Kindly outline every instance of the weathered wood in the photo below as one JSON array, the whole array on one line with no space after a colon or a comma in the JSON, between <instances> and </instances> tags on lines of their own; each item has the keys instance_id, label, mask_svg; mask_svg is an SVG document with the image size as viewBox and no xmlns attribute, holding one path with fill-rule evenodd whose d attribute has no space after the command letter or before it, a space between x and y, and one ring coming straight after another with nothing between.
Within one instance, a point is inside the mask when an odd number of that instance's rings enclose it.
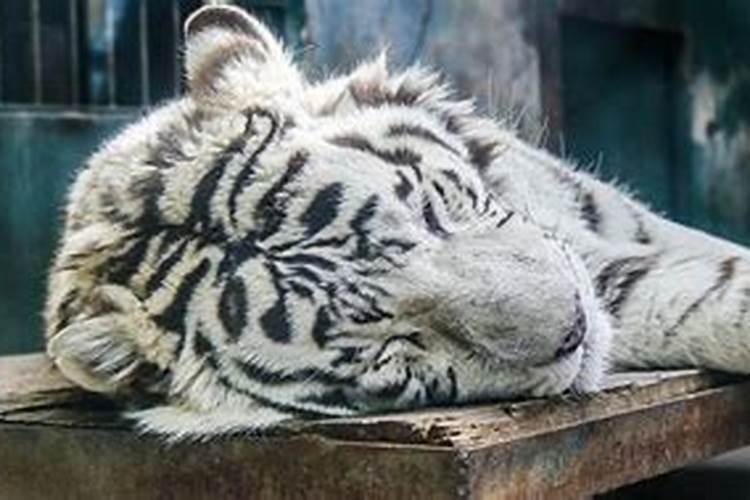
<instances>
[{"instance_id":1,"label":"weathered wood","mask_svg":"<svg viewBox=\"0 0 750 500\"><path fill-rule=\"evenodd\" d=\"M0 498L389 498L571 498L589 495L647 478L750 442L750 382L742 378L691 371L628 374L611 377L606 392L580 401L560 399L540 400L306 423L273 436L220 438L207 443L166 444L156 436L137 436L117 414L116 404L77 389L60 376L41 355L0 358Z\"/></svg>"}]
</instances>

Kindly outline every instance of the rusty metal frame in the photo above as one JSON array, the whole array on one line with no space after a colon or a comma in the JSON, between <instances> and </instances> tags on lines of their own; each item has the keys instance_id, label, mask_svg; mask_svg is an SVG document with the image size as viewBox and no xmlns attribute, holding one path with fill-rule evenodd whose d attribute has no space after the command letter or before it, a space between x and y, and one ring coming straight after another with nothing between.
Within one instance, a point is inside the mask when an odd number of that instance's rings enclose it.
<instances>
[{"instance_id":1,"label":"rusty metal frame","mask_svg":"<svg viewBox=\"0 0 750 500\"><path fill-rule=\"evenodd\" d=\"M573 498L591 495L654 476L750 442L750 381L742 378L689 371L621 375L611 379L607 391L582 401L542 400L309 423L272 436L236 436L201 442L169 444L157 437L138 435L117 417L112 403L74 388L57 373L41 355L0 357L0 498L238 498L514 498Z\"/></svg>"}]
</instances>

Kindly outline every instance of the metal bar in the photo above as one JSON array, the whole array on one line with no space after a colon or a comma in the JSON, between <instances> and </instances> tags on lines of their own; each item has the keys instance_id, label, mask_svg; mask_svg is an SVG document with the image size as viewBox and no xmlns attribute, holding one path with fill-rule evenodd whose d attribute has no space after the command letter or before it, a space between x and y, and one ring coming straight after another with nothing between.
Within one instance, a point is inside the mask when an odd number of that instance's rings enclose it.
<instances>
[{"instance_id":1,"label":"metal bar","mask_svg":"<svg viewBox=\"0 0 750 500\"><path fill-rule=\"evenodd\" d=\"M104 5L105 12L105 37L107 44L107 74L108 96L108 102L109 106L116 106L116 64L115 41L115 18L113 5L109 2L104 1Z\"/></svg>"},{"instance_id":2,"label":"metal bar","mask_svg":"<svg viewBox=\"0 0 750 500\"><path fill-rule=\"evenodd\" d=\"M181 20L180 9L178 0L172 0L172 21L174 48L174 61L173 84L174 96L178 96L181 92L181 88L182 53L182 45Z\"/></svg>"},{"instance_id":3,"label":"metal bar","mask_svg":"<svg viewBox=\"0 0 750 500\"><path fill-rule=\"evenodd\" d=\"M31 0L30 4L32 30L31 34L32 40L33 79L34 103L41 104L43 99L42 92L42 68L41 45L40 9L39 0Z\"/></svg>"},{"instance_id":4,"label":"metal bar","mask_svg":"<svg viewBox=\"0 0 750 500\"><path fill-rule=\"evenodd\" d=\"M140 0L139 9L139 35L141 70L141 106L148 106L150 103L150 79L148 47L149 38L148 27L148 19L147 0Z\"/></svg>"},{"instance_id":5,"label":"metal bar","mask_svg":"<svg viewBox=\"0 0 750 500\"><path fill-rule=\"evenodd\" d=\"M80 104L80 58L78 14L78 4L77 0L69 0L70 43L71 63L70 73L71 83L71 104L77 106Z\"/></svg>"},{"instance_id":6,"label":"metal bar","mask_svg":"<svg viewBox=\"0 0 750 500\"><path fill-rule=\"evenodd\" d=\"M3 70L4 66L3 55L3 33L0 29L0 104L2 104L4 100L4 92L3 83L4 85L3 76Z\"/></svg>"}]
</instances>

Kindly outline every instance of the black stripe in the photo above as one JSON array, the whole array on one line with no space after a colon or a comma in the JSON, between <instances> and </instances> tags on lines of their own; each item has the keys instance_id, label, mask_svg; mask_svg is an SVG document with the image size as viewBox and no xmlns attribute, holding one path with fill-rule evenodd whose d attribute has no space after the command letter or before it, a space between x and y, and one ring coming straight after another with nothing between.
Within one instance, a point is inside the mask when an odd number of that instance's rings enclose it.
<instances>
[{"instance_id":1,"label":"black stripe","mask_svg":"<svg viewBox=\"0 0 750 500\"><path fill-rule=\"evenodd\" d=\"M188 305L193 296L193 294L203 279L208 274L210 267L210 262L208 258L203 258L199 264L182 279L175 293L171 303L158 315L154 317L154 321L161 327L170 331L180 334L180 344L183 342L182 335L184 335L185 319ZM177 351L181 349L181 344Z\"/></svg>"},{"instance_id":2,"label":"black stripe","mask_svg":"<svg viewBox=\"0 0 750 500\"><path fill-rule=\"evenodd\" d=\"M186 238L172 251L172 253L160 262L156 270L149 278L145 286L147 294L152 294L162 283L168 274L183 256L190 240Z\"/></svg>"},{"instance_id":3,"label":"black stripe","mask_svg":"<svg viewBox=\"0 0 750 500\"><path fill-rule=\"evenodd\" d=\"M665 336L673 336L677 334L677 329L682 326L689 317L698 310L705 301L713 294L717 292L722 291L727 287L736 274L736 265L739 259L738 257L730 257L723 260L719 265L717 277L715 282L697 299L686 308L675 323L665 332Z\"/></svg>"},{"instance_id":4,"label":"black stripe","mask_svg":"<svg viewBox=\"0 0 750 500\"><path fill-rule=\"evenodd\" d=\"M515 214L515 212L514 211L510 211L500 220L499 220L495 227L500 228L506 224Z\"/></svg>"},{"instance_id":5,"label":"black stripe","mask_svg":"<svg viewBox=\"0 0 750 500\"><path fill-rule=\"evenodd\" d=\"M350 294L364 301L369 309L364 309L348 301L347 302L350 307L356 311L350 315L350 319L354 322L360 324L376 322L386 318L393 318L393 314L382 309L376 297L371 293L365 293L357 283L347 282L346 289Z\"/></svg>"},{"instance_id":6,"label":"black stripe","mask_svg":"<svg viewBox=\"0 0 750 500\"><path fill-rule=\"evenodd\" d=\"M339 347L339 354L336 359L331 362L331 366L335 368L343 364L358 364L362 362L361 354L366 350L362 347Z\"/></svg>"},{"instance_id":7,"label":"black stripe","mask_svg":"<svg viewBox=\"0 0 750 500\"><path fill-rule=\"evenodd\" d=\"M383 310L377 307L372 307L369 309L362 309L361 307L357 307L352 304L349 304L355 312L348 314L348 318L354 323L359 325L379 322L385 319L389 319L395 316L391 313Z\"/></svg>"},{"instance_id":8,"label":"black stripe","mask_svg":"<svg viewBox=\"0 0 750 500\"><path fill-rule=\"evenodd\" d=\"M211 343L204 337L200 339L196 336L196 340L202 357L208 366L214 370L217 382L226 390L236 393L248 398L262 406L270 408L290 417L308 418L313 419L326 417L331 415L320 412L313 411L274 401L270 399L252 392L236 385L221 371L220 366L215 349Z\"/></svg>"},{"instance_id":9,"label":"black stripe","mask_svg":"<svg viewBox=\"0 0 750 500\"><path fill-rule=\"evenodd\" d=\"M413 165L409 165L415 176L418 182L421 183L423 180L423 175L421 170L417 164L411 164Z\"/></svg>"},{"instance_id":10,"label":"black stripe","mask_svg":"<svg viewBox=\"0 0 750 500\"><path fill-rule=\"evenodd\" d=\"M329 371L322 370L314 367L310 367L286 371L270 369L248 360L234 360L235 364L247 378L265 385L282 385L296 383L316 382L326 385L340 385L351 386L356 384L356 378L349 376L341 376Z\"/></svg>"},{"instance_id":11,"label":"black stripe","mask_svg":"<svg viewBox=\"0 0 750 500\"><path fill-rule=\"evenodd\" d=\"M172 167L179 162L189 161L194 158L187 155L182 148L184 129L176 124L173 124L165 129L156 133L156 139L147 151L147 157L144 161L144 164L155 167L161 170L168 169Z\"/></svg>"},{"instance_id":12,"label":"black stripe","mask_svg":"<svg viewBox=\"0 0 750 500\"><path fill-rule=\"evenodd\" d=\"M371 260L377 257L377 251L373 246L369 239L369 230L366 226L374 217L377 212L379 204L379 199L378 195L371 195L357 211L349 224L356 237L356 246L349 259L355 261Z\"/></svg>"},{"instance_id":13,"label":"black stripe","mask_svg":"<svg viewBox=\"0 0 750 500\"><path fill-rule=\"evenodd\" d=\"M390 150L377 148L367 139L363 136L356 134L335 137L329 140L331 143L337 146L355 150L371 154L390 164L397 165L415 165L421 162L421 155L407 148L397 148Z\"/></svg>"},{"instance_id":14,"label":"black stripe","mask_svg":"<svg viewBox=\"0 0 750 500\"><path fill-rule=\"evenodd\" d=\"M178 230L175 226L174 228L167 228L162 231L161 236L157 250L157 255L161 255L165 253L171 246L186 235L185 231Z\"/></svg>"},{"instance_id":15,"label":"black stripe","mask_svg":"<svg viewBox=\"0 0 750 500\"><path fill-rule=\"evenodd\" d=\"M266 336L273 341L279 343L289 343L291 339L292 333L289 315L285 301L285 293L278 296L274 304L261 316L260 321L261 326Z\"/></svg>"},{"instance_id":16,"label":"black stripe","mask_svg":"<svg viewBox=\"0 0 750 500\"><path fill-rule=\"evenodd\" d=\"M723 289L734 277L736 273L736 267L739 257L734 256L724 259L719 266L717 279L714 287L716 290Z\"/></svg>"},{"instance_id":17,"label":"black stripe","mask_svg":"<svg viewBox=\"0 0 750 500\"><path fill-rule=\"evenodd\" d=\"M73 311L73 306L79 299L79 288L71 288L66 293L64 297L59 304L57 308L57 324L55 325L55 332L60 331L68 325L73 316L77 311Z\"/></svg>"},{"instance_id":18,"label":"black stripe","mask_svg":"<svg viewBox=\"0 0 750 500\"><path fill-rule=\"evenodd\" d=\"M281 226L286 216L286 209L288 202L288 197L282 197L281 194L288 190L290 184L297 179L307 161L309 155L305 150L295 152L288 161L286 169L280 178L264 195L259 201L255 208L255 220L259 227L258 236L261 239L265 239L271 236L277 232Z\"/></svg>"},{"instance_id":19,"label":"black stripe","mask_svg":"<svg viewBox=\"0 0 750 500\"><path fill-rule=\"evenodd\" d=\"M327 186L318 192L306 210L300 215L299 220L305 227L305 236L308 238L313 236L332 223L339 214L339 209L342 201L343 189L343 184L339 183L334 183Z\"/></svg>"},{"instance_id":20,"label":"black stripe","mask_svg":"<svg viewBox=\"0 0 750 500\"><path fill-rule=\"evenodd\" d=\"M193 351L196 358L206 358L209 362L210 366L215 370L219 368L215 355L215 348L208 338L204 334L200 329L197 329L194 334L193 345Z\"/></svg>"},{"instance_id":21,"label":"black stripe","mask_svg":"<svg viewBox=\"0 0 750 500\"><path fill-rule=\"evenodd\" d=\"M309 265L328 271L335 271L337 267L336 263L329 259L315 255L299 253L290 256L282 257L277 257L277 260L291 265Z\"/></svg>"},{"instance_id":22,"label":"black stripe","mask_svg":"<svg viewBox=\"0 0 750 500\"><path fill-rule=\"evenodd\" d=\"M441 172L449 181L453 183L457 190L462 191L464 187L458 175L455 171L447 169L442 169Z\"/></svg>"},{"instance_id":23,"label":"black stripe","mask_svg":"<svg viewBox=\"0 0 750 500\"><path fill-rule=\"evenodd\" d=\"M387 238L379 241L380 244L385 247L395 247L398 251L403 252L407 252L415 247L417 243L410 241L400 239L396 238Z\"/></svg>"},{"instance_id":24,"label":"black stripe","mask_svg":"<svg viewBox=\"0 0 750 500\"><path fill-rule=\"evenodd\" d=\"M457 156L462 157L461 153L438 136L432 131L422 126L402 123L404 124L394 124L388 127L387 136L391 137L406 136L411 136L420 138L434 143L442 147Z\"/></svg>"},{"instance_id":25,"label":"black stripe","mask_svg":"<svg viewBox=\"0 0 750 500\"><path fill-rule=\"evenodd\" d=\"M255 233L250 233L244 237L241 241L227 244L222 259L217 267L217 281L221 278L234 273L236 269L249 260L261 254L262 250L258 246L255 240Z\"/></svg>"},{"instance_id":26,"label":"black stripe","mask_svg":"<svg viewBox=\"0 0 750 500\"><path fill-rule=\"evenodd\" d=\"M401 396L407 388L413 377L413 373L409 365L404 368L405 376L399 380L391 381L373 393L373 395L381 399L387 399L394 400Z\"/></svg>"},{"instance_id":27,"label":"black stripe","mask_svg":"<svg viewBox=\"0 0 750 500\"><path fill-rule=\"evenodd\" d=\"M500 145L493 141L480 142L479 140L473 139L465 142L465 145L469 153L470 162L480 171L485 170L493 161L499 157L500 153Z\"/></svg>"},{"instance_id":28,"label":"black stripe","mask_svg":"<svg viewBox=\"0 0 750 500\"><path fill-rule=\"evenodd\" d=\"M217 231L222 232L220 228L212 228L211 205L212 198L218 187L220 179L223 175L228 164L234 158L236 154L241 153L247 140L246 134L233 140L224 151L220 153L214 164L200 180L197 185L191 198L190 209L187 219L187 223L188 227L195 228L201 231L205 231L210 228Z\"/></svg>"},{"instance_id":29,"label":"black stripe","mask_svg":"<svg viewBox=\"0 0 750 500\"><path fill-rule=\"evenodd\" d=\"M135 198L141 200L141 214L134 225L142 229L155 226L161 223L161 215L158 203L164 191L165 187L160 173L157 172L134 181L129 187L129 193ZM115 211L120 212L120 207Z\"/></svg>"},{"instance_id":30,"label":"black stripe","mask_svg":"<svg viewBox=\"0 0 750 500\"><path fill-rule=\"evenodd\" d=\"M441 199L443 203L443 204L447 205L449 200L447 198L445 190L442 185L441 185L437 182L433 180L432 182L432 186L435 191Z\"/></svg>"},{"instance_id":31,"label":"black stripe","mask_svg":"<svg viewBox=\"0 0 750 500\"><path fill-rule=\"evenodd\" d=\"M315 272L311 269L303 266L291 266L288 270L294 273L294 276L307 280L307 281L316 285L320 285L324 280Z\"/></svg>"},{"instance_id":32,"label":"black stripe","mask_svg":"<svg viewBox=\"0 0 750 500\"><path fill-rule=\"evenodd\" d=\"M425 195L422 205L422 213L428 229L432 233L442 237L446 237L449 233L442 225L438 217L430 200Z\"/></svg>"},{"instance_id":33,"label":"black stripe","mask_svg":"<svg viewBox=\"0 0 750 500\"><path fill-rule=\"evenodd\" d=\"M324 391L318 394L308 395L298 400L300 403L310 403L326 407L340 408L344 408L352 410L359 410L358 406L349 398L345 390L341 388L332 388Z\"/></svg>"},{"instance_id":34,"label":"black stripe","mask_svg":"<svg viewBox=\"0 0 750 500\"><path fill-rule=\"evenodd\" d=\"M143 233L137 237L135 241L124 254L112 258L107 264L107 268L105 271L107 274L107 279L112 283L123 285L129 284L129 281L137 272L144 260L150 243L155 234L152 233Z\"/></svg>"},{"instance_id":35,"label":"black stripe","mask_svg":"<svg viewBox=\"0 0 750 500\"><path fill-rule=\"evenodd\" d=\"M447 374L450 384L450 389L448 398L447 402L456 402L458 395L458 387L457 378L454 370L452 367L448 367L446 374Z\"/></svg>"},{"instance_id":36,"label":"black stripe","mask_svg":"<svg viewBox=\"0 0 750 500\"><path fill-rule=\"evenodd\" d=\"M255 393L243 387L239 387L235 384L222 372L215 348L208 339L203 336L200 331L196 331L196 335L194 348L200 355L207 365L213 369L218 383L227 390L237 393L249 398L260 405L270 408L279 412L293 417L314 419L327 417L332 415L325 413L307 409L284 403L278 402L264 396Z\"/></svg>"},{"instance_id":37,"label":"black stripe","mask_svg":"<svg viewBox=\"0 0 750 500\"><path fill-rule=\"evenodd\" d=\"M379 196L375 194L368 197L364 204L358 209L350 224L351 229L358 235L364 235L369 231L365 226L373 219L377 211L379 204Z\"/></svg>"},{"instance_id":38,"label":"black stripe","mask_svg":"<svg viewBox=\"0 0 750 500\"><path fill-rule=\"evenodd\" d=\"M425 392L425 401L426 405L431 406L440 403L442 398L439 397L440 387L440 380L436 377L431 380L430 384L423 381Z\"/></svg>"},{"instance_id":39,"label":"black stripe","mask_svg":"<svg viewBox=\"0 0 750 500\"><path fill-rule=\"evenodd\" d=\"M633 237L636 242L642 244L647 245L652 243L653 238L646 229L643 219L642 215L638 212L636 208L629 203L627 203L626 206L630 212L636 227Z\"/></svg>"},{"instance_id":40,"label":"black stripe","mask_svg":"<svg viewBox=\"0 0 750 500\"><path fill-rule=\"evenodd\" d=\"M236 217L237 203L237 199L243 188L247 186L251 177L254 173L258 158L267 148L273 138L276 134L278 127L278 123L274 115L268 111L260 108L254 108L246 112L247 122L245 135L250 135L252 128L252 121L256 115L267 118L270 122L270 127L268 132L258 147L245 162L235 179L230 192L228 200L228 207L231 221L235 226L237 223Z\"/></svg>"},{"instance_id":41,"label":"black stripe","mask_svg":"<svg viewBox=\"0 0 750 500\"><path fill-rule=\"evenodd\" d=\"M470 198L471 202L472 208L476 209L478 204L478 195L471 187L467 186L462 183L460 178L456 172L444 168L441 172L454 186L457 191L464 193Z\"/></svg>"},{"instance_id":42,"label":"black stripe","mask_svg":"<svg viewBox=\"0 0 750 500\"><path fill-rule=\"evenodd\" d=\"M410 106L414 104L422 93L415 89L409 89L402 84L394 91L376 83L368 82L354 82L349 87L349 92L358 107L364 106L375 107L379 107L384 105L401 106Z\"/></svg>"},{"instance_id":43,"label":"black stripe","mask_svg":"<svg viewBox=\"0 0 750 500\"><path fill-rule=\"evenodd\" d=\"M733 325L736 328L740 328L742 325L746 315L750 309L750 288L747 287L742 289L739 295L741 296L740 303L738 309L739 313Z\"/></svg>"},{"instance_id":44,"label":"black stripe","mask_svg":"<svg viewBox=\"0 0 750 500\"><path fill-rule=\"evenodd\" d=\"M395 185L394 190L396 195L399 199L403 201L407 199L410 193L414 190L414 186L412 184L403 172L397 170L397 174L400 180L398 184Z\"/></svg>"},{"instance_id":45,"label":"black stripe","mask_svg":"<svg viewBox=\"0 0 750 500\"><path fill-rule=\"evenodd\" d=\"M592 192L582 192L579 199L581 215L582 219L586 222L588 229L593 232L598 232L601 224L602 216L599 210Z\"/></svg>"},{"instance_id":46,"label":"black stripe","mask_svg":"<svg viewBox=\"0 0 750 500\"><path fill-rule=\"evenodd\" d=\"M462 118L457 115L452 114L444 110L441 112L437 110L433 110L433 112L440 117L444 124L446 131L452 134L460 134L462 125Z\"/></svg>"},{"instance_id":47,"label":"black stripe","mask_svg":"<svg viewBox=\"0 0 750 500\"><path fill-rule=\"evenodd\" d=\"M549 171L557 180L561 185L569 189L573 192L575 201L579 206L580 216L585 223L587 228L593 232L598 232L600 228L602 217L596 202L593 192L586 189L580 179L572 172L558 168L554 168Z\"/></svg>"},{"instance_id":48,"label":"black stripe","mask_svg":"<svg viewBox=\"0 0 750 500\"><path fill-rule=\"evenodd\" d=\"M242 334L247 324L248 301L247 292L244 282L239 277L235 276L229 279L222 290L218 305L218 317L224 329L228 335L231 341L236 341Z\"/></svg>"},{"instance_id":49,"label":"black stripe","mask_svg":"<svg viewBox=\"0 0 750 500\"><path fill-rule=\"evenodd\" d=\"M384 354L386 350L391 344L399 342L408 344L423 351L426 350L426 346L422 340L420 332L416 331L409 334L396 334L389 337L383 342L376 353L372 357L372 359L377 360Z\"/></svg>"},{"instance_id":50,"label":"black stripe","mask_svg":"<svg viewBox=\"0 0 750 500\"><path fill-rule=\"evenodd\" d=\"M230 391L235 392L251 399L261 406L264 406L287 415L291 418L295 417L303 419L319 419L336 415L299 407L292 405L275 401L271 399L252 392L244 388L238 387L231 382L224 374L217 372L216 376L219 383L226 389Z\"/></svg>"},{"instance_id":51,"label":"black stripe","mask_svg":"<svg viewBox=\"0 0 750 500\"><path fill-rule=\"evenodd\" d=\"M596 277L596 293L602 299L607 310L614 318L619 318L622 307L628 299L635 285L648 274L654 264L654 259L650 257L630 257L609 262Z\"/></svg>"},{"instance_id":52,"label":"black stripe","mask_svg":"<svg viewBox=\"0 0 750 500\"><path fill-rule=\"evenodd\" d=\"M287 284L290 290L299 296L303 298L312 300L314 296L314 293L312 289L305 285L296 281L291 280L287 280Z\"/></svg>"},{"instance_id":53,"label":"black stripe","mask_svg":"<svg viewBox=\"0 0 750 500\"><path fill-rule=\"evenodd\" d=\"M492 207L494 200L493 195L492 197L491 193L487 193L486 197L483 204L483 207L480 213L482 215L484 215L488 213Z\"/></svg>"},{"instance_id":54,"label":"black stripe","mask_svg":"<svg viewBox=\"0 0 750 500\"><path fill-rule=\"evenodd\" d=\"M311 335L317 346L321 348L325 346L328 340L327 334L329 333L334 325L327 310L324 308L319 308L316 314L315 320L313 324Z\"/></svg>"},{"instance_id":55,"label":"black stripe","mask_svg":"<svg viewBox=\"0 0 750 500\"><path fill-rule=\"evenodd\" d=\"M352 234L347 234L340 237L334 237L317 239L312 241L306 242L302 245L302 249L309 249L319 247L325 247L340 248L346 245L350 241L353 236Z\"/></svg>"}]
</instances>

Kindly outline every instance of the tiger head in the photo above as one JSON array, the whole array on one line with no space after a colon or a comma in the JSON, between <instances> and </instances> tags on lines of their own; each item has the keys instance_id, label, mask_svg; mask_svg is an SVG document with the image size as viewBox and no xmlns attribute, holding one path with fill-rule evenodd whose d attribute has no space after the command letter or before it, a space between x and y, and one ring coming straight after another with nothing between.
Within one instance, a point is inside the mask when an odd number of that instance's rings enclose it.
<instances>
[{"instance_id":1,"label":"tiger head","mask_svg":"<svg viewBox=\"0 0 750 500\"><path fill-rule=\"evenodd\" d=\"M595 389L602 373L609 331L580 258L518 208L504 205L502 193L490 192L482 173L503 161L503 138L512 135L492 121L477 116L470 103L455 100L437 77L419 68L389 75L384 56L360 66L349 74L317 82L308 81L266 26L234 7L205 7L193 15L186 25L188 95L153 114L101 150L72 193L75 199L92 179L115 179L108 188L108 217L134 230L185 228L202 242L193 249L197 263L184 280L205 283L184 324L227 332L214 338L225 355L249 360L265 356L264 365L288 374L303 363L359 373L361 386L381 379L371 373L396 355L393 339L406 342L413 351L404 360L449 367L456 386L442 401L453 402ZM93 222L95 207L85 203L69 214L69 231ZM149 292L136 275L129 283L142 298ZM126 163L130 180L122 183Z\"/></svg>"}]
</instances>

